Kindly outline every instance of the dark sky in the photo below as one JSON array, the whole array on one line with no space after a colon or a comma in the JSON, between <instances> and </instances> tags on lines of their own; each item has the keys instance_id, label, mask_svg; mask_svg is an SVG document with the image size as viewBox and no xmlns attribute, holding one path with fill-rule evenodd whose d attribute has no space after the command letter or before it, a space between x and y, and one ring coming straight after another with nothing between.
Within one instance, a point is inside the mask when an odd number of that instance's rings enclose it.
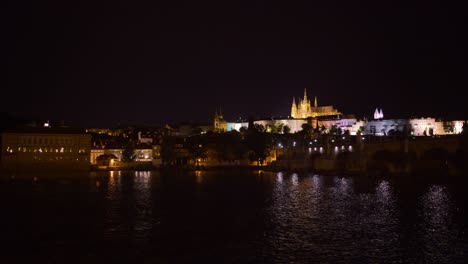
<instances>
[{"instance_id":1,"label":"dark sky","mask_svg":"<svg viewBox=\"0 0 468 264\"><path fill-rule=\"evenodd\" d=\"M145 4L134 1L11 1L2 12L2 32L8 81L1 97L0 111L86 125L110 126L119 123L144 124L161 124L188 121L210 122L216 108L221 108L227 120L250 116L289 116L292 96L301 97L306 86L310 96L317 95L320 104L332 104L342 112L371 117L376 107L382 108L386 117L432 116L446 118L468 118L465 93L468 82L466 22L466 9L448 1L405 1L402 5L391 1L342 1L348 4L331 1L282 1L278 2L264 1L210 1L149 1Z\"/></svg>"}]
</instances>

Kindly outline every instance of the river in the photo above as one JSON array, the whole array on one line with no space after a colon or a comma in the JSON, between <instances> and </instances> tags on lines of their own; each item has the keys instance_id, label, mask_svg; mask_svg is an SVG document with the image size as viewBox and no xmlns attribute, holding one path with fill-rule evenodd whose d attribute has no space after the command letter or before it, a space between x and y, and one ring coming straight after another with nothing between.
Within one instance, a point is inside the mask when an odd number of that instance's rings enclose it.
<instances>
[{"instance_id":1,"label":"river","mask_svg":"<svg viewBox=\"0 0 468 264\"><path fill-rule=\"evenodd\" d=\"M52 174L40 173L2 175L0 185L1 233L2 251L0 263L38 262L59 263L168 263L209 261L227 263L341 263L461 263L468 259L468 195L466 183L451 180L429 181L393 178L374 178L319 175L312 173L224 171L159 172L155 171L103 171L97 172Z\"/></svg>"}]
</instances>

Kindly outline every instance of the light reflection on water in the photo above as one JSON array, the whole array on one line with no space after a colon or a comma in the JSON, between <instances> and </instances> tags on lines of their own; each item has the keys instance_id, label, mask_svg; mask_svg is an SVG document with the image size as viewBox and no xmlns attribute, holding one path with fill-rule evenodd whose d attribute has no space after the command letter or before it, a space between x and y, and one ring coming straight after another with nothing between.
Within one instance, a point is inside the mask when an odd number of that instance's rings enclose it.
<instances>
[{"instance_id":1,"label":"light reflection on water","mask_svg":"<svg viewBox=\"0 0 468 264\"><path fill-rule=\"evenodd\" d=\"M273 195L273 202L268 211L267 221L270 229L265 236L266 246L263 251L264 256L280 262L297 261L307 261L314 255L314 262L344 261L355 262L390 262L405 259L415 261L423 259L426 263L436 258L438 263L448 263L455 259L460 259L467 252L458 245L447 255L436 255L432 252L445 252L434 247L434 241L439 241L437 245L449 250L455 244L448 239L456 237L453 233L459 231L451 225L452 218L448 208L453 208L445 189L438 187L433 187L424 195L422 208L424 215L419 232L423 232L423 240L430 245L430 249L419 255L417 248L407 249L401 239L407 234L401 234L401 213L398 209L398 204L393 185L387 180L380 180L371 186L359 179L334 176L332 182L324 176L312 175L299 177L295 174L287 175L277 172ZM414 256L406 256L408 250L413 251ZM410 238L418 241L420 237ZM459 255L454 254L458 249ZM429 233L427 228L432 228Z\"/></svg>"},{"instance_id":2,"label":"light reflection on water","mask_svg":"<svg viewBox=\"0 0 468 264\"><path fill-rule=\"evenodd\" d=\"M106 198L108 202L106 209L105 228L104 232L107 236L111 237L116 235L125 236L131 235L136 240L140 243L147 239L149 234L148 232L153 226L155 220L152 214L152 195L151 182L158 176L153 176L151 171L134 171L121 173L121 171L110 171L108 179Z\"/></svg>"},{"instance_id":3,"label":"light reflection on water","mask_svg":"<svg viewBox=\"0 0 468 264\"><path fill-rule=\"evenodd\" d=\"M375 263L401 262L456 263L467 258L468 242L467 228L468 208L459 206L466 200L466 194L462 195L444 185L424 185L381 179L370 180L359 177L325 176L316 174L279 172L222 172L199 171L189 172L110 171L93 173L81 180L66 179L46 181L43 176L37 183L13 181L0 185L3 201L16 197L18 205L3 206L5 215L20 215L19 219L28 219L24 212L33 210L37 219L34 226L18 226L15 230L25 229L37 234L29 239L41 243L44 257L56 254L56 241L61 241L62 251L103 260L120 260L115 256L123 256L123 261L135 258L149 262L190 262L194 260L224 260L228 262L252 262ZM89 253L76 253L76 240L92 241L99 250ZM3 238L13 242L19 235L15 231L4 232ZM2 226L14 226L19 224L2 217ZM58 232L59 223L67 223L56 237L49 234ZM45 212L38 218L39 212Z\"/></svg>"},{"instance_id":4,"label":"light reflection on water","mask_svg":"<svg viewBox=\"0 0 468 264\"><path fill-rule=\"evenodd\" d=\"M449 257L449 259L463 256L456 245L460 235L457 223L453 221L454 216L453 211L457 209L457 205L453 201L446 187L438 185L431 185L426 192L422 196L419 201L420 205L419 216L422 220L419 224L418 231L422 248L422 254L421 259L430 260L434 262L443 261Z\"/></svg>"}]
</instances>

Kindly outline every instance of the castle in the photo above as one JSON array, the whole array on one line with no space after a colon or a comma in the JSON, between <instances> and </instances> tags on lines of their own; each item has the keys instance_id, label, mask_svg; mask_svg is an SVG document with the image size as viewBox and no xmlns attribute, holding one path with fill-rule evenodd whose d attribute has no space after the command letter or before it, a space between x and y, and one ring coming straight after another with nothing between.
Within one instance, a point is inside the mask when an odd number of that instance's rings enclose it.
<instances>
[{"instance_id":1,"label":"castle","mask_svg":"<svg viewBox=\"0 0 468 264\"><path fill-rule=\"evenodd\" d=\"M307 96L306 87L304 90L304 96L302 100L299 100L299 104L296 104L294 96L291 109L291 117L296 119L312 117L331 116L338 116L342 114L331 106L318 106L317 99L315 95L314 105L312 108L311 103Z\"/></svg>"}]
</instances>

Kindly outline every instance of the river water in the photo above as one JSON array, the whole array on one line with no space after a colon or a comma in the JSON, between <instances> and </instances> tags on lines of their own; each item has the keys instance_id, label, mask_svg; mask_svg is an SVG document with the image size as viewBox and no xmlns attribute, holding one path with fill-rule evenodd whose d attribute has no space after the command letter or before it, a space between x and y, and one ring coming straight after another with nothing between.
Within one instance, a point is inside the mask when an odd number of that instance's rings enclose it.
<instances>
[{"instance_id":1,"label":"river water","mask_svg":"<svg viewBox=\"0 0 468 264\"><path fill-rule=\"evenodd\" d=\"M104 263L171 263L178 262L267 263L275 262L284 263L465 263L468 258L468 195L466 184L450 180L429 181L418 179L371 179L363 177L325 176L308 173L247 172L229 171L224 172L200 171L189 172L115 171L52 175L47 174L3 175L0 184L1 233L0 238L1 245L0 263Z\"/></svg>"}]
</instances>

